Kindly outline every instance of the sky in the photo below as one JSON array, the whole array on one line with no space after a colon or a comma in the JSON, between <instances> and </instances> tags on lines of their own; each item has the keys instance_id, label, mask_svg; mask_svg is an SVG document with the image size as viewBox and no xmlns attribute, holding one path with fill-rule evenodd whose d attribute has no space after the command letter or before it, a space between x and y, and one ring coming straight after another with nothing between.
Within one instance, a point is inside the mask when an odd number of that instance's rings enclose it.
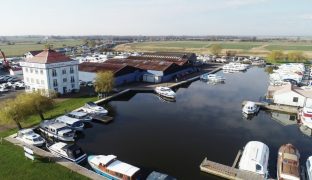
<instances>
[{"instance_id":1,"label":"sky","mask_svg":"<svg viewBox=\"0 0 312 180\"><path fill-rule=\"evenodd\" d=\"M48 0L0 0L1 14L0 36L13 35L224 35L253 36L312 36L312 0Z\"/></svg>"}]
</instances>

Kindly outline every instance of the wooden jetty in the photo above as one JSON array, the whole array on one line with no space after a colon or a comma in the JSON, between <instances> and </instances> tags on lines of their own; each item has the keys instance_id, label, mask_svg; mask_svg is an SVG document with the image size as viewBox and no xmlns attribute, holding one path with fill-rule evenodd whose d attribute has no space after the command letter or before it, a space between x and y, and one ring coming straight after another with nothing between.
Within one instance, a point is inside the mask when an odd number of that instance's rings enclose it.
<instances>
[{"instance_id":1,"label":"wooden jetty","mask_svg":"<svg viewBox=\"0 0 312 180\"><path fill-rule=\"evenodd\" d=\"M102 176L84 167L80 166L80 165L62 158L54 156L53 154L49 152L34 146L29 145L22 142L16 139L16 134L14 134L10 136L5 138L5 140L10 142L15 145L19 146L23 148L25 146L29 148L33 151L35 155L40 157L42 158L46 158L50 161L52 161L65 167L71 170L72 171L87 177L87 178L97 180L102 180L107 179Z\"/></svg>"},{"instance_id":2,"label":"wooden jetty","mask_svg":"<svg viewBox=\"0 0 312 180\"><path fill-rule=\"evenodd\" d=\"M298 110L298 108L296 107L283 105L279 105L270 103L262 102L256 102L254 103L260 107L260 108L265 109L277 111L284 112L292 114L297 114ZM244 106L247 102L248 101L243 101L242 105Z\"/></svg>"},{"instance_id":3,"label":"wooden jetty","mask_svg":"<svg viewBox=\"0 0 312 180\"><path fill-rule=\"evenodd\" d=\"M112 121L113 119L113 117L105 115L97 114L92 114L91 116L93 120L105 123L108 123Z\"/></svg>"},{"instance_id":4,"label":"wooden jetty","mask_svg":"<svg viewBox=\"0 0 312 180\"><path fill-rule=\"evenodd\" d=\"M246 171L240 170L236 168L225 165L211 161L207 160L207 158L205 158L200 165L200 170L207 173L220 177L231 180L265 180L263 179L265 178L258 174ZM235 165L235 161L233 165L234 167Z\"/></svg>"}]
</instances>

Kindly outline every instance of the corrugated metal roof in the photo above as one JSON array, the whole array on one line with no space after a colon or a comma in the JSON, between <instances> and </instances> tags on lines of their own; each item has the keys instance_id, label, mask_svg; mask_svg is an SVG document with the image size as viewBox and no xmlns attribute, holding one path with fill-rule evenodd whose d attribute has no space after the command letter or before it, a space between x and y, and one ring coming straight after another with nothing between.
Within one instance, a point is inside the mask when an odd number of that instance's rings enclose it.
<instances>
[{"instance_id":1,"label":"corrugated metal roof","mask_svg":"<svg viewBox=\"0 0 312 180\"><path fill-rule=\"evenodd\" d=\"M79 71L87 72L91 72L108 71L113 71L111 72L115 73L128 66L125 64L120 64L106 63L99 63L86 62L79 64L78 69L79 67Z\"/></svg>"},{"instance_id":2,"label":"corrugated metal roof","mask_svg":"<svg viewBox=\"0 0 312 180\"><path fill-rule=\"evenodd\" d=\"M140 69L147 70L164 71L170 67L170 66L174 64L173 62L163 61L158 61L144 60L132 59L110 59L106 61L107 63L116 64L124 64L135 67Z\"/></svg>"}]
</instances>

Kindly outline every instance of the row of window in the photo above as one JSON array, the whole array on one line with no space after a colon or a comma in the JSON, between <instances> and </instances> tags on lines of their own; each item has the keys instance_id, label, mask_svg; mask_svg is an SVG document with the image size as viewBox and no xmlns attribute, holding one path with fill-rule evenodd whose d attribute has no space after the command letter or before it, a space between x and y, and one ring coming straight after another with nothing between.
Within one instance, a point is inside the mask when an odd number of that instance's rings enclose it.
<instances>
[{"instance_id":1,"label":"row of window","mask_svg":"<svg viewBox=\"0 0 312 180\"><path fill-rule=\"evenodd\" d=\"M58 82L57 79L53 79L53 85L54 87L58 86ZM70 82L73 83L75 82L75 77L73 76L71 76ZM66 83L67 82L67 78L63 78L63 83Z\"/></svg>"},{"instance_id":2,"label":"row of window","mask_svg":"<svg viewBox=\"0 0 312 180\"><path fill-rule=\"evenodd\" d=\"M27 72L31 73L39 74L39 71L42 76L43 74L43 70L41 69L39 70L35 68L25 68L27 73L29 73Z\"/></svg>"},{"instance_id":3,"label":"row of window","mask_svg":"<svg viewBox=\"0 0 312 180\"><path fill-rule=\"evenodd\" d=\"M57 72L56 69L52 69L52 76L55 77L57 76ZM70 72L68 73L73 74L74 73L74 69L71 65L70 70ZM66 69L62 69L62 73L63 75L66 74L67 74L67 73Z\"/></svg>"},{"instance_id":4,"label":"row of window","mask_svg":"<svg viewBox=\"0 0 312 180\"><path fill-rule=\"evenodd\" d=\"M44 82L46 81L37 79L29 78L27 76L26 81L26 82L30 83L34 83L43 85L46 83Z\"/></svg>"},{"instance_id":5,"label":"row of window","mask_svg":"<svg viewBox=\"0 0 312 180\"><path fill-rule=\"evenodd\" d=\"M63 92L66 93L67 91L67 87L63 87ZM71 88L74 89L75 89L75 84L71 84ZM55 87L54 90L56 92L58 92L58 88Z\"/></svg>"}]
</instances>

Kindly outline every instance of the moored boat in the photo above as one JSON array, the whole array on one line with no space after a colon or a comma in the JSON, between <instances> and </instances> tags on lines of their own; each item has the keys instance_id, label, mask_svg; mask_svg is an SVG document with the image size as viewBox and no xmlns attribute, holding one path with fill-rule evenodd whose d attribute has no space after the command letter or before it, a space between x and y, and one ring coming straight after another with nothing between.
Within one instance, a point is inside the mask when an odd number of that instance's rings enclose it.
<instances>
[{"instance_id":1,"label":"moored boat","mask_svg":"<svg viewBox=\"0 0 312 180\"><path fill-rule=\"evenodd\" d=\"M254 114L258 113L258 112L260 108L259 106L254 103L256 102L248 101L247 101L245 105L243 107L242 112L248 115L250 114Z\"/></svg>"},{"instance_id":2,"label":"moored boat","mask_svg":"<svg viewBox=\"0 0 312 180\"><path fill-rule=\"evenodd\" d=\"M29 144L35 146L41 146L45 143L45 139L44 139L39 135L35 133L32 129L23 129L18 131L16 139L17 139L27 144Z\"/></svg>"},{"instance_id":3,"label":"moored boat","mask_svg":"<svg viewBox=\"0 0 312 180\"><path fill-rule=\"evenodd\" d=\"M58 142L50 146L47 146L47 147L51 153L55 155L66 159L73 162L78 163L79 163L86 159L87 156L81 148L75 144L67 144L62 142Z\"/></svg>"},{"instance_id":4,"label":"moored boat","mask_svg":"<svg viewBox=\"0 0 312 180\"><path fill-rule=\"evenodd\" d=\"M41 121L39 128L40 131L44 134L54 139L60 140L63 141L74 141L75 133L75 131L69 128L66 124L52 120L46 120L42 122Z\"/></svg>"},{"instance_id":5,"label":"moored boat","mask_svg":"<svg viewBox=\"0 0 312 180\"><path fill-rule=\"evenodd\" d=\"M154 171L151 173L150 173L146 179L147 180L175 180L177 179L169 175Z\"/></svg>"},{"instance_id":6,"label":"moored boat","mask_svg":"<svg viewBox=\"0 0 312 180\"><path fill-rule=\"evenodd\" d=\"M139 173L140 169L136 167L126 163L120 161L116 159L117 157L113 155L90 155L92 156L88 156L88 162L94 171L108 179L115 180L134 180L139 179Z\"/></svg>"},{"instance_id":7,"label":"moored boat","mask_svg":"<svg viewBox=\"0 0 312 180\"><path fill-rule=\"evenodd\" d=\"M260 175L267 179L268 176L268 165L269 153L269 149L267 145L261 142L257 141L251 141L246 144L239 163L239 169L255 173Z\"/></svg>"},{"instance_id":8,"label":"moored boat","mask_svg":"<svg viewBox=\"0 0 312 180\"><path fill-rule=\"evenodd\" d=\"M280 147L278 152L277 169L277 176L278 180L300 180L300 164L299 160L300 156L299 152L296 148L296 147L291 144L285 144Z\"/></svg>"},{"instance_id":9,"label":"moored boat","mask_svg":"<svg viewBox=\"0 0 312 180\"><path fill-rule=\"evenodd\" d=\"M303 108L299 111L299 119L302 124L303 125L311 129L312 129L312 108L305 107Z\"/></svg>"},{"instance_id":10,"label":"moored boat","mask_svg":"<svg viewBox=\"0 0 312 180\"><path fill-rule=\"evenodd\" d=\"M176 93L171 89L169 87L165 87L159 86L161 87L156 87L155 90L155 92L161 96L163 96L167 98L174 98L176 97Z\"/></svg>"},{"instance_id":11,"label":"moored boat","mask_svg":"<svg viewBox=\"0 0 312 180\"><path fill-rule=\"evenodd\" d=\"M204 74L200 76L200 79L203 80L215 82L224 82L225 80L225 78L221 76L214 74Z\"/></svg>"},{"instance_id":12,"label":"moored boat","mask_svg":"<svg viewBox=\"0 0 312 180\"><path fill-rule=\"evenodd\" d=\"M99 106L93 102L88 102L80 109L84 112L94 114L100 114L105 115L109 112L106 109L100 106Z\"/></svg>"}]
</instances>

